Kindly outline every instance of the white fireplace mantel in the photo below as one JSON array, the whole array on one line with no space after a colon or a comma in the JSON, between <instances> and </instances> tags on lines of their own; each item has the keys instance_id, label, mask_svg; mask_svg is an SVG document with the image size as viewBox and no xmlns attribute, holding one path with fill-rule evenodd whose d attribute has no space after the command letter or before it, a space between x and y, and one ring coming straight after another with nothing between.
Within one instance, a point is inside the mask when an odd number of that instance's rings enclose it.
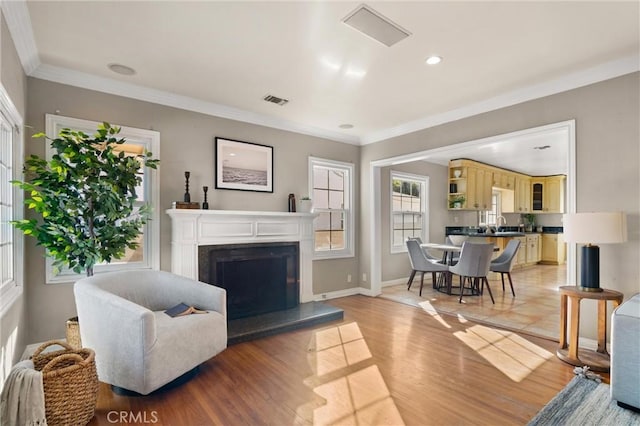
<instances>
[{"instance_id":1,"label":"white fireplace mantel","mask_svg":"<svg viewBox=\"0 0 640 426\"><path fill-rule=\"evenodd\" d=\"M317 215L306 213L212 210L180 209L170 209L165 212L171 217L172 225L171 254L171 272L198 280L198 246L270 242L299 242L300 303L313 301L313 290L312 286L313 276L313 219Z\"/></svg>"}]
</instances>

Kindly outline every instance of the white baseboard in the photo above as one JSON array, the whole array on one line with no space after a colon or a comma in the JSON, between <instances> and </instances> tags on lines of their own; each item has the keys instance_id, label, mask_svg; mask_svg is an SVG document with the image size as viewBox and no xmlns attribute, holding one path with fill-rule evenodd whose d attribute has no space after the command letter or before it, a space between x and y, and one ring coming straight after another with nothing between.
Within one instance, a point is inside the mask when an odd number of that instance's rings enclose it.
<instances>
[{"instance_id":1,"label":"white baseboard","mask_svg":"<svg viewBox=\"0 0 640 426\"><path fill-rule=\"evenodd\" d=\"M395 285L404 284L408 282L409 277L404 277L406 278L400 278L381 282L381 287L387 287Z\"/></svg>"},{"instance_id":2,"label":"white baseboard","mask_svg":"<svg viewBox=\"0 0 640 426\"><path fill-rule=\"evenodd\" d=\"M345 297L358 294L367 296L374 297L381 293L375 293L370 289L362 287L354 287L348 289L330 292L318 294L314 295L314 301L320 301L338 298Z\"/></svg>"}]
</instances>

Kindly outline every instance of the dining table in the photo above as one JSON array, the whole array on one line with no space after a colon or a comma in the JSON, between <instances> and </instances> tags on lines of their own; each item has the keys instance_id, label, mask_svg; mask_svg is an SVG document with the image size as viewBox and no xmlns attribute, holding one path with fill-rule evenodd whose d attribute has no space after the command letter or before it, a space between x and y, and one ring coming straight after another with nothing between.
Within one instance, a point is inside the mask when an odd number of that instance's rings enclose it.
<instances>
[{"instance_id":1,"label":"dining table","mask_svg":"<svg viewBox=\"0 0 640 426\"><path fill-rule=\"evenodd\" d=\"M443 253L442 263L449 265L452 265L456 253L460 253L462 249L462 245L457 245L441 243L423 243L419 246L423 249L432 249L442 251ZM443 273L434 287L438 292L443 292L449 295L455 295L451 292L452 286L446 284ZM499 246L494 246L493 251L496 252L500 250ZM474 292L470 295L476 295Z\"/></svg>"}]
</instances>

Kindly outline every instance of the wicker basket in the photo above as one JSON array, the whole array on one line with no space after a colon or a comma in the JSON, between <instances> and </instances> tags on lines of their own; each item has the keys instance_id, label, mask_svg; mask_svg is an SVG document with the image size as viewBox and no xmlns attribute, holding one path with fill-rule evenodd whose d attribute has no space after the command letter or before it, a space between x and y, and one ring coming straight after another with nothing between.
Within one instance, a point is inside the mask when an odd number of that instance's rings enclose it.
<instances>
[{"instance_id":1,"label":"wicker basket","mask_svg":"<svg viewBox=\"0 0 640 426\"><path fill-rule=\"evenodd\" d=\"M77 316L70 318L66 321L66 339L67 343L75 349L79 349L82 348L79 326L79 320Z\"/></svg>"},{"instance_id":2,"label":"wicker basket","mask_svg":"<svg viewBox=\"0 0 640 426\"><path fill-rule=\"evenodd\" d=\"M33 360L35 369L43 373L43 383L45 399L45 412L48 425L86 425L94 416L99 386L95 362L95 353L90 349L75 349L61 341L49 341L44 343L36 350L31 358ZM57 344L65 349L43 353L46 348Z\"/></svg>"}]
</instances>

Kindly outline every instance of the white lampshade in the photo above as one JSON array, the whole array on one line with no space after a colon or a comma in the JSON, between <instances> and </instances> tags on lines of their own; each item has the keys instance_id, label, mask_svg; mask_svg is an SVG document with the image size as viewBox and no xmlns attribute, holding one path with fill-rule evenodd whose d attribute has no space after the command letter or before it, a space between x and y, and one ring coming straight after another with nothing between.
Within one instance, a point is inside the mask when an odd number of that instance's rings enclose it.
<instances>
[{"instance_id":1,"label":"white lampshade","mask_svg":"<svg viewBox=\"0 0 640 426\"><path fill-rule=\"evenodd\" d=\"M589 244L598 244L619 243L627 241L627 237L626 214L622 212L590 212L588 213L576 213L563 215L563 228L564 238L566 242Z\"/></svg>"}]
</instances>

